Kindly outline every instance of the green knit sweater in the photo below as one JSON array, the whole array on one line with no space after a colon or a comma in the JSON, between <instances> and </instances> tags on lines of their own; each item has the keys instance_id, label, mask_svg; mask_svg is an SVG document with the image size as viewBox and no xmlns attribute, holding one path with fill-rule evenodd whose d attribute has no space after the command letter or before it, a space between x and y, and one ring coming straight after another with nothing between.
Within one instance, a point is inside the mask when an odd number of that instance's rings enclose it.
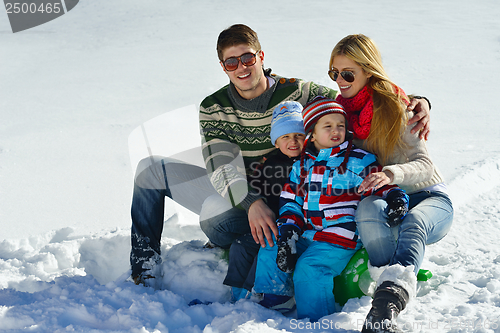
<instances>
[{"instance_id":1,"label":"green knit sweater","mask_svg":"<svg viewBox=\"0 0 500 333\"><path fill-rule=\"evenodd\" d=\"M270 131L273 109L283 101L296 101L304 105L317 96L323 96L335 99L337 92L329 88L298 79L288 79L272 74L267 69L266 74L274 79L275 83L261 95L251 100L246 100L240 97L232 83L225 86L213 94L205 98L200 105L200 124L203 143L202 150L208 174L215 189L234 206L248 210L251 204L261 196L248 186L247 175L251 174L259 164L263 162L266 156L276 148L271 144Z\"/></svg>"}]
</instances>

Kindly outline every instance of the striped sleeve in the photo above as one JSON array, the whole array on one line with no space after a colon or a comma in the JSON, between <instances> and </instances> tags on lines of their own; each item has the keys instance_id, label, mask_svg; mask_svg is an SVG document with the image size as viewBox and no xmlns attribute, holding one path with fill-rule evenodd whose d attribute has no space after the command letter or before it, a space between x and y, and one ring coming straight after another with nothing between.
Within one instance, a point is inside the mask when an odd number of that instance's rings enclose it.
<instances>
[{"instance_id":1,"label":"striped sleeve","mask_svg":"<svg viewBox=\"0 0 500 333\"><path fill-rule=\"evenodd\" d=\"M336 97L338 93L337 91L327 87L319 85L313 82L307 82L309 94L308 98L308 102L313 100L314 98L318 96L322 96L335 100Z\"/></svg>"},{"instance_id":2,"label":"striped sleeve","mask_svg":"<svg viewBox=\"0 0 500 333\"><path fill-rule=\"evenodd\" d=\"M305 219L303 211L304 197L300 194L302 194L298 189L300 182L300 162L296 162L293 167L289 177L289 182L285 184L281 193L280 200L280 207L279 211L280 215L277 221L278 224L292 223L297 225L302 231L305 227Z\"/></svg>"}]
</instances>

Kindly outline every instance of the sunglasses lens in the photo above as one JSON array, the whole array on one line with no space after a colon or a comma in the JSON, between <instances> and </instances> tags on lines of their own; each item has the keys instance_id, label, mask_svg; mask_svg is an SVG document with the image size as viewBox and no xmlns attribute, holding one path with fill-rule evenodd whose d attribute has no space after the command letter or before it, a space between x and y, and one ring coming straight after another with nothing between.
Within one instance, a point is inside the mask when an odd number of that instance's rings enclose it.
<instances>
[{"instance_id":1,"label":"sunglasses lens","mask_svg":"<svg viewBox=\"0 0 500 333\"><path fill-rule=\"evenodd\" d=\"M247 66L251 66L255 64L256 62L256 54L249 53L245 53L239 57L231 57L227 59L223 62L224 68L228 71L235 71L238 67L238 62L241 61L242 65Z\"/></svg>"},{"instance_id":2,"label":"sunglasses lens","mask_svg":"<svg viewBox=\"0 0 500 333\"><path fill-rule=\"evenodd\" d=\"M251 66L255 64L256 62L256 57L254 54L250 53L245 53L247 54L243 54L240 58L243 65L247 66Z\"/></svg>"},{"instance_id":3,"label":"sunglasses lens","mask_svg":"<svg viewBox=\"0 0 500 333\"><path fill-rule=\"evenodd\" d=\"M233 71L237 69L238 65L238 58L234 57L232 57L227 59L226 59L223 64L224 64L224 68L228 71Z\"/></svg>"},{"instance_id":4,"label":"sunglasses lens","mask_svg":"<svg viewBox=\"0 0 500 333\"><path fill-rule=\"evenodd\" d=\"M350 83L354 81L355 78L353 73L349 71L344 71L342 72L341 73L342 77L345 81ZM337 75L338 77L338 72Z\"/></svg>"},{"instance_id":5,"label":"sunglasses lens","mask_svg":"<svg viewBox=\"0 0 500 333\"><path fill-rule=\"evenodd\" d=\"M345 81L350 83L354 81L355 79L354 73L349 71L342 71L340 74ZM337 80L339 76L339 71L329 70L328 73L330 77L333 81L337 81Z\"/></svg>"},{"instance_id":6,"label":"sunglasses lens","mask_svg":"<svg viewBox=\"0 0 500 333\"><path fill-rule=\"evenodd\" d=\"M328 73L330 77L333 81L336 81L338 77L338 73L339 74L337 71L329 70Z\"/></svg>"}]
</instances>

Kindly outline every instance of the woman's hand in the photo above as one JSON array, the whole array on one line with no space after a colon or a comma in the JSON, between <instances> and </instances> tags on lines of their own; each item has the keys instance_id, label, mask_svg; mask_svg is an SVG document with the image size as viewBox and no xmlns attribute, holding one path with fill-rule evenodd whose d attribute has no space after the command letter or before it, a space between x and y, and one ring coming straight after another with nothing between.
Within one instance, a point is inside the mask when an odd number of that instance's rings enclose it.
<instances>
[{"instance_id":1,"label":"woman's hand","mask_svg":"<svg viewBox=\"0 0 500 333\"><path fill-rule=\"evenodd\" d=\"M410 101L410 103L407 107L407 111L412 111L416 114L409 120L408 125L410 125L417 122L416 126L411 130L411 133L414 134L420 130L419 138L423 140L428 140L429 135L430 131L430 110L428 102L422 98L419 99L415 98Z\"/></svg>"},{"instance_id":2,"label":"woman's hand","mask_svg":"<svg viewBox=\"0 0 500 333\"><path fill-rule=\"evenodd\" d=\"M385 185L389 184L393 181L394 177L391 171L385 170L386 171L372 173L366 177L360 185L358 189L358 193L362 193L368 191L372 189L375 190Z\"/></svg>"}]
</instances>

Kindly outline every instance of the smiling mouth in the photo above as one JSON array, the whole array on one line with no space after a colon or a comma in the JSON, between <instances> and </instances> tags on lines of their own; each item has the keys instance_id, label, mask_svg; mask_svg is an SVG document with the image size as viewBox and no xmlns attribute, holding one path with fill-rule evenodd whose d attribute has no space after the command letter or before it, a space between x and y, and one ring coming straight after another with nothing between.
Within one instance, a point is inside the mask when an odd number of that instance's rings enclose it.
<instances>
[{"instance_id":1,"label":"smiling mouth","mask_svg":"<svg viewBox=\"0 0 500 333\"><path fill-rule=\"evenodd\" d=\"M244 79L250 76L250 73L248 73L238 76L239 79Z\"/></svg>"},{"instance_id":2,"label":"smiling mouth","mask_svg":"<svg viewBox=\"0 0 500 333\"><path fill-rule=\"evenodd\" d=\"M339 88L344 90L349 88L353 85L350 85L346 86L339 86Z\"/></svg>"}]
</instances>

